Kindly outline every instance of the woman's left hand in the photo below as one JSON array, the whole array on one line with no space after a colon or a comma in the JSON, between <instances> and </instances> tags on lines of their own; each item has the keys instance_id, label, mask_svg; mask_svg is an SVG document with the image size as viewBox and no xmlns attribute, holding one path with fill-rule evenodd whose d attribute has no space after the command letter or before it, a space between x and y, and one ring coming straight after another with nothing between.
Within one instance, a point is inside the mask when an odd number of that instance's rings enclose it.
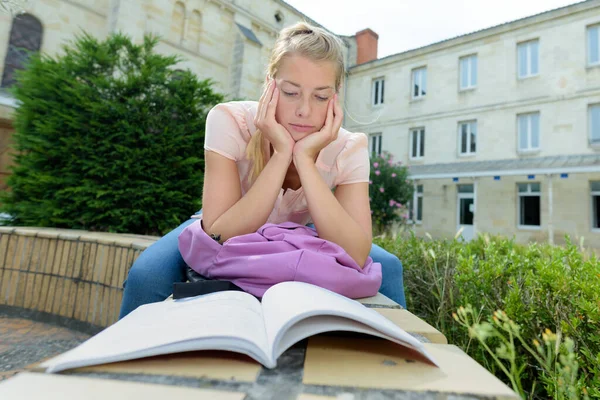
<instances>
[{"instance_id":1,"label":"woman's left hand","mask_svg":"<svg viewBox=\"0 0 600 400\"><path fill-rule=\"evenodd\" d=\"M329 101L326 119L324 124L320 131L314 133L309 135L295 143L293 150L294 157L302 156L315 160L320 151L330 143L337 139L338 133L341 127L343 118L343 112L339 104L338 94L335 94L333 98Z\"/></svg>"}]
</instances>

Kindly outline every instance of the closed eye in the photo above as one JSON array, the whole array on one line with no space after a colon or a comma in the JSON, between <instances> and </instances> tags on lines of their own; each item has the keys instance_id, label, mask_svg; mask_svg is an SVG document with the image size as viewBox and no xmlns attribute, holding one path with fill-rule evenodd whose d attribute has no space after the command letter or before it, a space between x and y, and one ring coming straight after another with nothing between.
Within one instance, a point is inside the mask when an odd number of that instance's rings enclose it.
<instances>
[{"instance_id":1,"label":"closed eye","mask_svg":"<svg viewBox=\"0 0 600 400\"><path fill-rule=\"evenodd\" d=\"M291 92L281 91L285 94L284 95L292 97L290 96L293 96L297 95L297 93Z\"/></svg>"},{"instance_id":2,"label":"closed eye","mask_svg":"<svg viewBox=\"0 0 600 400\"><path fill-rule=\"evenodd\" d=\"M316 98L320 101L326 101L330 99L328 97L316 96Z\"/></svg>"}]
</instances>

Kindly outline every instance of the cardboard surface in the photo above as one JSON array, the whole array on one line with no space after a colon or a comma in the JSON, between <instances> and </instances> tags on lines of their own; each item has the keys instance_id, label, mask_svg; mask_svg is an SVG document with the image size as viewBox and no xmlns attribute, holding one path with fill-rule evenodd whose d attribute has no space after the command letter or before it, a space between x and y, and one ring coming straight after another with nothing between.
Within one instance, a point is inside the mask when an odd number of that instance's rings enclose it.
<instances>
[{"instance_id":1,"label":"cardboard surface","mask_svg":"<svg viewBox=\"0 0 600 400\"><path fill-rule=\"evenodd\" d=\"M398 303L395 302L386 296L378 292L375 296L357 299L355 300L362 304L367 305L385 306L394 307L400 307Z\"/></svg>"},{"instance_id":2,"label":"cardboard surface","mask_svg":"<svg viewBox=\"0 0 600 400\"><path fill-rule=\"evenodd\" d=\"M174 399L181 400L244 400L245 393L190 388L162 385L80 377L51 374L31 373L25 372L0 383L0 399L5 400L14 400L33 399L56 400L84 399L89 400L128 400L133 399L156 400Z\"/></svg>"},{"instance_id":3,"label":"cardboard surface","mask_svg":"<svg viewBox=\"0 0 600 400\"><path fill-rule=\"evenodd\" d=\"M401 328L410 333L416 333L423 336L433 343L444 344L448 343L446 338L442 333L426 322L413 314L409 311L404 309L394 309L376 308L375 310Z\"/></svg>"},{"instance_id":4,"label":"cardboard surface","mask_svg":"<svg viewBox=\"0 0 600 400\"><path fill-rule=\"evenodd\" d=\"M375 339L349 338L342 341L334 337L316 336L308 341L303 380L303 384L332 385L365 388L425 391L492 396L502 399L518 399L517 395L507 386L472 359L456 346L440 344L425 344L426 348L439 364L440 368L418 360L414 352L385 340Z\"/></svg>"},{"instance_id":5,"label":"cardboard surface","mask_svg":"<svg viewBox=\"0 0 600 400\"><path fill-rule=\"evenodd\" d=\"M261 365L247 356L231 352L219 351L198 351L194 352L179 353L108 364L75 369L75 371L88 372L101 372L179 376L248 382L254 382L261 369Z\"/></svg>"}]
</instances>

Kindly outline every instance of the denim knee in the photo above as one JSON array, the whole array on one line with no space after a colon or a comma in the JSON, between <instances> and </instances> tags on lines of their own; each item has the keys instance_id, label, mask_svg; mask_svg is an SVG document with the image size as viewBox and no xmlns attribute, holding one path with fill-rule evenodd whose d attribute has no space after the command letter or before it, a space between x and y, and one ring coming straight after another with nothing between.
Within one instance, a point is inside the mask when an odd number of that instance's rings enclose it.
<instances>
[{"instance_id":1,"label":"denim knee","mask_svg":"<svg viewBox=\"0 0 600 400\"><path fill-rule=\"evenodd\" d=\"M404 290L403 275L403 267L401 262L398 257L382 248L373 244L371 256L375 262L381 263L382 275L382 284L380 288L380 292L391 299L406 308L406 302Z\"/></svg>"},{"instance_id":2,"label":"denim knee","mask_svg":"<svg viewBox=\"0 0 600 400\"><path fill-rule=\"evenodd\" d=\"M125 288L129 285L128 289L136 288L141 287L145 287L144 281L148 279L148 274L145 270L143 266L143 259L140 263L140 258L142 258L143 252L134 262L129 270L126 278L123 283L123 288Z\"/></svg>"},{"instance_id":3,"label":"denim knee","mask_svg":"<svg viewBox=\"0 0 600 400\"><path fill-rule=\"evenodd\" d=\"M390 274L402 276L403 274L403 267L402 263L399 258L395 255L386 251L385 253L379 255L379 261L382 265L382 269L385 269L385 274Z\"/></svg>"}]
</instances>

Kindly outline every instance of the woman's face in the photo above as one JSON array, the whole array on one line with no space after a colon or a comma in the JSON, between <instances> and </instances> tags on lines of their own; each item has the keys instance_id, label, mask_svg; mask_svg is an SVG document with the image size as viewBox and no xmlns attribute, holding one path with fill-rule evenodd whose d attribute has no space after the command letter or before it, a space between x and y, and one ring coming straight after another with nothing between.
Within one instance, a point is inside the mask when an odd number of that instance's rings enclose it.
<instances>
[{"instance_id":1,"label":"woman's face","mask_svg":"<svg viewBox=\"0 0 600 400\"><path fill-rule=\"evenodd\" d=\"M282 60L275 78L280 94L276 111L276 120L288 130L294 140L298 141L310 134L319 131L325 123L328 103L335 93L336 71L334 63L329 61L315 62L303 56L293 55Z\"/></svg>"}]
</instances>

